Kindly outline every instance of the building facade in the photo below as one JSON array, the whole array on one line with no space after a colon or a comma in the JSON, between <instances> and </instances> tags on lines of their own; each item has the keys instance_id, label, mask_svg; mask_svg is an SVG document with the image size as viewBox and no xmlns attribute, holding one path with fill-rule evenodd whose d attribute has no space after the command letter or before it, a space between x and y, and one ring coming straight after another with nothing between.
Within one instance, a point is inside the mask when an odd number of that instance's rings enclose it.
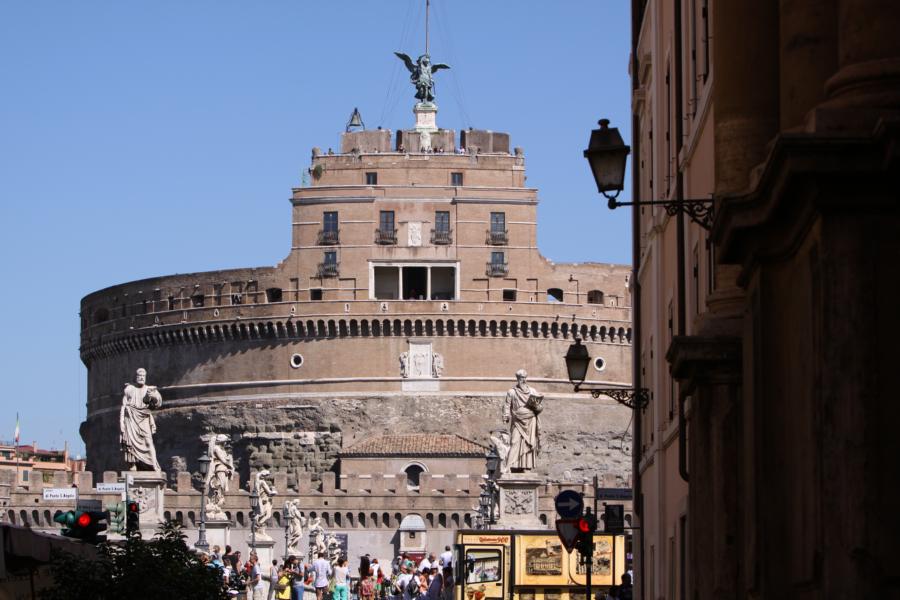
<instances>
[{"instance_id":1,"label":"building facade","mask_svg":"<svg viewBox=\"0 0 900 600\"><path fill-rule=\"evenodd\" d=\"M642 412L636 485L641 535L636 545L637 593L644 598L891 597L899 592L892 532L899 529L893 460L899 448L889 429L898 416L889 374L900 323L889 305L897 294L900 170L896 150L900 132L900 13L892 3L866 0L780 2L633 1L633 168L635 201L709 199L713 219L693 219L683 212L668 216L660 206L635 206L635 385L651 389L651 404Z\"/></svg>"}]
</instances>

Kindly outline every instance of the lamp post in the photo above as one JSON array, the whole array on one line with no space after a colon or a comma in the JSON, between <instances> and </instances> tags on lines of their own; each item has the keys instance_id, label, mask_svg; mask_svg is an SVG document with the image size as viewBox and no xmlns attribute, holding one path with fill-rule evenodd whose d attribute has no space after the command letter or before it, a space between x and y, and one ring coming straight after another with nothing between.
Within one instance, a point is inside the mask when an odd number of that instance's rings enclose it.
<instances>
[{"instance_id":1,"label":"lamp post","mask_svg":"<svg viewBox=\"0 0 900 600\"><path fill-rule=\"evenodd\" d=\"M490 498L489 507L489 511L484 514L489 524L494 524L496 521L494 510L499 490L496 480L500 469L500 457L495 446L492 443L486 454L486 468L488 480L486 490Z\"/></svg>"},{"instance_id":2,"label":"lamp post","mask_svg":"<svg viewBox=\"0 0 900 600\"><path fill-rule=\"evenodd\" d=\"M256 549L256 518L258 514L259 506L259 495L255 487L250 494L251 518L251 548L255 554Z\"/></svg>"},{"instance_id":3,"label":"lamp post","mask_svg":"<svg viewBox=\"0 0 900 600\"><path fill-rule=\"evenodd\" d=\"M698 199L690 199L654 200L634 202L620 202L616 198L623 189L627 157L631 148L625 144L617 128L609 128L609 119L602 119L598 122L600 129L592 130L588 148L583 152L590 165L598 190L608 201L608 208L614 209L620 206L642 205L662 205L668 215L673 216L682 212L706 230L710 230L714 217L714 203L712 198Z\"/></svg>"},{"instance_id":4,"label":"lamp post","mask_svg":"<svg viewBox=\"0 0 900 600\"><path fill-rule=\"evenodd\" d=\"M286 564L289 557L289 550L288 546L289 534L289 501L285 501L282 514L282 518L284 521L284 529L285 547L285 551L283 559Z\"/></svg>"},{"instance_id":5,"label":"lamp post","mask_svg":"<svg viewBox=\"0 0 900 600\"><path fill-rule=\"evenodd\" d=\"M492 502L492 498L487 485L485 485L482 490L479 496L479 518L482 526L478 528L489 529L490 521L489 513L490 509L490 505Z\"/></svg>"},{"instance_id":6,"label":"lamp post","mask_svg":"<svg viewBox=\"0 0 900 600\"><path fill-rule=\"evenodd\" d=\"M209 545L206 538L206 512L207 476L211 460L209 456L204 452L198 459L200 471L203 481L201 485L201 495L200 522L197 541L195 547L205 552L208 551Z\"/></svg>"}]
</instances>

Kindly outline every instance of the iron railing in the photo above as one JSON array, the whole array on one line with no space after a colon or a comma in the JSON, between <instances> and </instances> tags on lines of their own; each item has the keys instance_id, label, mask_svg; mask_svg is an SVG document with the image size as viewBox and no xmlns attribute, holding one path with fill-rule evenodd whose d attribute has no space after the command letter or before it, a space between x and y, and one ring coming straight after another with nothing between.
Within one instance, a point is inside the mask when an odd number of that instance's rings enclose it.
<instances>
[{"instance_id":1,"label":"iron railing","mask_svg":"<svg viewBox=\"0 0 900 600\"><path fill-rule=\"evenodd\" d=\"M491 277L506 276L508 273L508 262L486 262L486 275Z\"/></svg>"},{"instance_id":2,"label":"iron railing","mask_svg":"<svg viewBox=\"0 0 900 600\"><path fill-rule=\"evenodd\" d=\"M318 245L337 245L340 243L339 238L339 230L319 230L318 235Z\"/></svg>"},{"instance_id":3,"label":"iron railing","mask_svg":"<svg viewBox=\"0 0 900 600\"><path fill-rule=\"evenodd\" d=\"M375 243L385 245L397 245L397 233L396 229L379 229L381 228L375 230Z\"/></svg>"},{"instance_id":4,"label":"iron railing","mask_svg":"<svg viewBox=\"0 0 900 600\"><path fill-rule=\"evenodd\" d=\"M486 244L491 245L508 245L508 230L497 231L487 230Z\"/></svg>"},{"instance_id":5,"label":"iron railing","mask_svg":"<svg viewBox=\"0 0 900 600\"><path fill-rule=\"evenodd\" d=\"M452 229L445 230L441 230L431 229L431 243L434 245L448 245L452 244Z\"/></svg>"},{"instance_id":6,"label":"iron railing","mask_svg":"<svg viewBox=\"0 0 900 600\"><path fill-rule=\"evenodd\" d=\"M317 274L319 278L329 278L338 277L339 273L339 263L335 262L324 262L318 264Z\"/></svg>"}]
</instances>

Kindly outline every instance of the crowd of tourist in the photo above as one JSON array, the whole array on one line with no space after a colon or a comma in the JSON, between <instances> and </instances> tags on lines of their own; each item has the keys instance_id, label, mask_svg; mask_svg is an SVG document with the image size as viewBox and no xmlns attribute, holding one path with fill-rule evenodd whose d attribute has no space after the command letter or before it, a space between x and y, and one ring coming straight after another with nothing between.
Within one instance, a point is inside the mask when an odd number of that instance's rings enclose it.
<instances>
[{"instance_id":1,"label":"crowd of tourist","mask_svg":"<svg viewBox=\"0 0 900 600\"><path fill-rule=\"evenodd\" d=\"M273 560L271 565L260 565L258 556L251 550L245 563L240 552L226 545L224 553L219 546L213 546L208 554L202 553L200 558L212 568L219 569L232 595L250 600L304 600L304 592L314 592L317 600L453 600L453 584L452 551L448 545L439 557L432 553L416 563L405 552L387 564L381 564L378 559L366 555L361 557L357 572L351 572L347 559L341 557L334 566L322 553L310 564L292 556L283 561Z\"/></svg>"}]
</instances>

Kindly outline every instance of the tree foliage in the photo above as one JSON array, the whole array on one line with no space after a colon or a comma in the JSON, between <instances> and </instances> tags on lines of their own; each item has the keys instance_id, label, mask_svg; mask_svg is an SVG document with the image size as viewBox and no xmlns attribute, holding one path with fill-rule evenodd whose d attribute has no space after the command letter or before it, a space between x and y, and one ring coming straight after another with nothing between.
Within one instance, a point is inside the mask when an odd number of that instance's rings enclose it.
<instances>
[{"instance_id":1,"label":"tree foliage","mask_svg":"<svg viewBox=\"0 0 900 600\"><path fill-rule=\"evenodd\" d=\"M94 560L82 558L65 552L58 552L53 556L52 567L54 585L43 597L48 600L136 600L168 598L177 599L216 600L228 598L220 571L203 563L195 552L188 547L180 525L171 521L160 526L158 533L149 541L143 540L139 533L130 535L122 542L106 542L99 546L99 558Z\"/></svg>"}]
</instances>

